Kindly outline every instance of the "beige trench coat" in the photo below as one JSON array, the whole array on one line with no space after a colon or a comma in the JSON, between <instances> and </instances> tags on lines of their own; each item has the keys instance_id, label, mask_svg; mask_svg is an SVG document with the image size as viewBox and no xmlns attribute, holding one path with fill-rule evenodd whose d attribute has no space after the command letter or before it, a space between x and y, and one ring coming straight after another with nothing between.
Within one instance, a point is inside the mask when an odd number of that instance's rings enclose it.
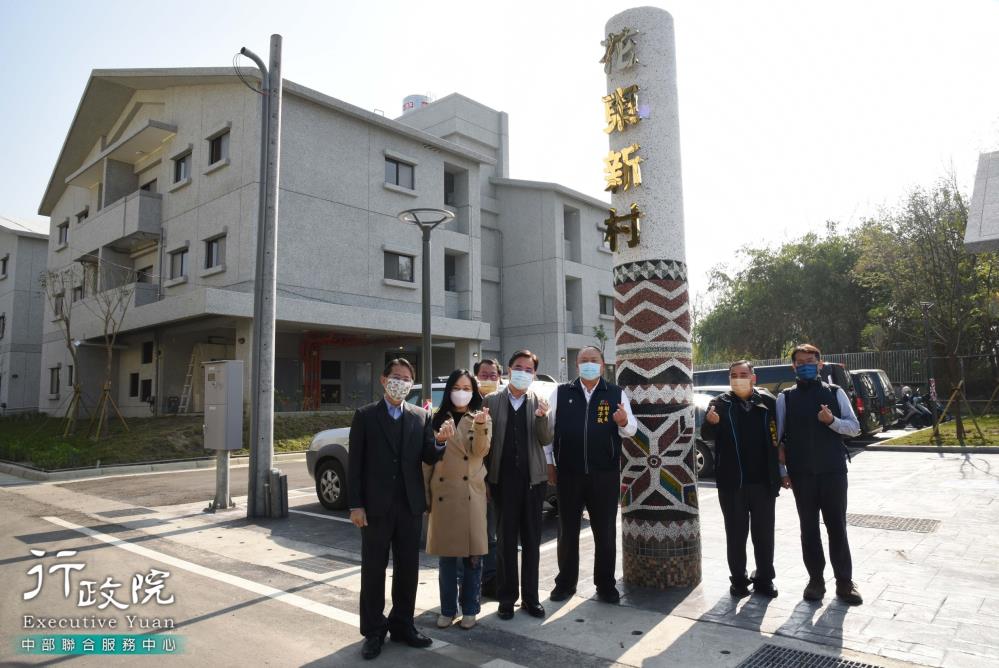
<instances>
[{"instance_id":1,"label":"beige trench coat","mask_svg":"<svg viewBox=\"0 0 999 668\"><path fill-rule=\"evenodd\" d=\"M423 465L428 500L429 516L426 553L438 556L463 557L487 554L487 502L485 482L486 470L483 459L490 450L492 424L490 418L483 424L474 424L474 413L468 413L457 422L455 435L448 440L444 456L432 467Z\"/></svg>"}]
</instances>

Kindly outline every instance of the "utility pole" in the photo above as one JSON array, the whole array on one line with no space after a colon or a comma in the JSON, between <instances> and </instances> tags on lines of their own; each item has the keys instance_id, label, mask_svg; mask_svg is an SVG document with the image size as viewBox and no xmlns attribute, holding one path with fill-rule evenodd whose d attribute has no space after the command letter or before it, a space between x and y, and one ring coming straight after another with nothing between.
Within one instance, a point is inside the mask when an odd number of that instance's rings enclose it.
<instances>
[{"instance_id":1,"label":"utility pole","mask_svg":"<svg viewBox=\"0 0 999 668\"><path fill-rule=\"evenodd\" d=\"M282 36L274 33L270 42L269 69L257 55L245 47L239 52L253 60L261 71L262 79L260 173L257 237L257 253L254 286L254 302L251 365L252 376L250 445L247 516L251 518L268 516L268 496L273 458L274 358L276 306L276 267L281 116L282 92L281 59Z\"/></svg>"},{"instance_id":2,"label":"utility pole","mask_svg":"<svg viewBox=\"0 0 999 668\"><path fill-rule=\"evenodd\" d=\"M935 438L939 436L939 417L937 411L937 396L935 383L935 379L933 373L933 362L930 333L929 320L929 309L934 305L930 302L919 302L922 309L924 329L926 363L925 367L926 371L930 398L933 404L931 408L933 415L933 433Z\"/></svg>"}]
</instances>

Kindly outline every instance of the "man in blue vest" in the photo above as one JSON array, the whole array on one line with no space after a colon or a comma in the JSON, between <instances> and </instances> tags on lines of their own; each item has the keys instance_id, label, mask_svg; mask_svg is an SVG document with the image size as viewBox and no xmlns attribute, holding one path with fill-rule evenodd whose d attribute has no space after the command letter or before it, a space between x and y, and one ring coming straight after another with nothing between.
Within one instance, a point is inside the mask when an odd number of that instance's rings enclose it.
<instances>
[{"instance_id":1,"label":"man in blue vest","mask_svg":"<svg viewBox=\"0 0 999 668\"><path fill-rule=\"evenodd\" d=\"M822 365L820 349L810 344L801 344L793 350L791 360L797 379L796 385L781 392L776 403L778 439L782 444L781 456L789 476L799 516L803 559L810 578L802 596L807 600L818 601L825 595L824 558L819 522L820 512L826 528L829 544L829 556L836 582L836 597L851 605L860 605L863 601L852 578L852 562L847 536L847 450L842 438L860 434L860 426L845 391L837 386L823 382L819 374Z\"/></svg>"},{"instance_id":2,"label":"man in blue vest","mask_svg":"<svg viewBox=\"0 0 999 668\"><path fill-rule=\"evenodd\" d=\"M637 421L631 411L629 399L619 386L607 382L603 379L604 363L602 352L595 346L581 348L577 356L579 378L557 387L550 400L548 417L553 433L552 459L549 463L549 480L555 484L557 466L557 495L559 514L558 558L559 572L549 599L556 602L565 600L575 593L579 568L579 536L583 508L587 510L595 545L594 582L599 600L617 604L620 599L614 572L616 557L616 520L620 489L621 438L633 436L637 430Z\"/></svg>"}]
</instances>

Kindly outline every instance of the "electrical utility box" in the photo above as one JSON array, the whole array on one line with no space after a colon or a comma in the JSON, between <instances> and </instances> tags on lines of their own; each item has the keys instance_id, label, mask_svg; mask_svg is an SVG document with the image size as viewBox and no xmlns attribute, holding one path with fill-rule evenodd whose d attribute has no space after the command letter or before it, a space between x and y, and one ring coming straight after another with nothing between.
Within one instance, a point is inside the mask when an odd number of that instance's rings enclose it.
<instances>
[{"instance_id":1,"label":"electrical utility box","mask_svg":"<svg viewBox=\"0 0 999 668\"><path fill-rule=\"evenodd\" d=\"M222 360L202 363L205 381L205 403L203 433L205 450L238 450L242 448L243 416L243 388L244 364L242 360Z\"/></svg>"}]
</instances>

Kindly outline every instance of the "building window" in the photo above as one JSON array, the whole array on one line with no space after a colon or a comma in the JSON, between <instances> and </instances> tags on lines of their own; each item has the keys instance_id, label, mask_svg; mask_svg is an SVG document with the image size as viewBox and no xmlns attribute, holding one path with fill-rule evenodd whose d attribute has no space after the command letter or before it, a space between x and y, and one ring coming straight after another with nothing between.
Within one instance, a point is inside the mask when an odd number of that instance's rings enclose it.
<instances>
[{"instance_id":1,"label":"building window","mask_svg":"<svg viewBox=\"0 0 999 668\"><path fill-rule=\"evenodd\" d=\"M613 316L614 314L614 297L606 295L599 295L600 305L600 315Z\"/></svg>"},{"instance_id":2,"label":"building window","mask_svg":"<svg viewBox=\"0 0 999 668\"><path fill-rule=\"evenodd\" d=\"M140 399L144 402L149 402L152 397L152 379L143 379L141 382Z\"/></svg>"},{"instance_id":3,"label":"building window","mask_svg":"<svg viewBox=\"0 0 999 668\"><path fill-rule=\"evenodd\" d=\"M191 153L188 152L180 156L174 158L174 183L178 183L190 177L191 157Z\"/></svg>"},{"instance_id":4,"label":"building window","mask_svg":"<svg viewBox=\"0 0 999 668\"><path fill-rule=\"evenodd\" d=\"M72 292L72 303L83 300L85 296L85 292L83 284L73 287Z\"/></svg>"},{"instance_id":5,"label":"building window","mask_svg":"<svg viewBox=\"0 0 999 668\"><path fill-rule=\"evenodd\" d=\"M0 258L0 277L6 277L8 270L9 254Z\"/></svg>"},{"instance_id":6,"label":"building window","mask_svg":"<svg viewBox=\"0 0 999 668\"><path fill-rule=\"evenodd\" d=\"M205 269L209 269L220 266L225 262L225 235L205 241Z\"/></svg>"},{"instance_id":7,"label":"building window","mask_svg":"<svg viewBox=\"0 0 999 668\"><path fill-rule=\"evenodd\" d=\"M131 373L129 376L129 397L138 397L139 393L139 373Z\"/></svg>"},{"instance_id":8,"label":"building window","mask_svg":"<svg viewBox=\"0 0 999 668\"><path fill-rule=\"evenodd\" d=\"M157 180L155 178L141 185L139 189L146 192L155 193L157 192Z\"/></svg>"},{"instance_id":9,"label":"building window","mask_svg":"<svg viewBox=\"0 0 999 668\"><path fill-rule=\"evenodd\" d=\"M97 210L101 210L103 207L103 183L99 183L97 187L97 199L96 206Z\"/></svg>"},{"instance_id":10,"label":"building window","mask_svg":"<svg viewBox=\"0 0 999 668\"><path fill-rule=\"evenodd\" d=\"M453 292L457 292L457 271L456 267L457 263L457 258L455 255L445 254L445 274L444 279L446 291Z\"/></svg>"},{"instance_id":11,"label":"building window","mask_svg":"<svg viewBox=\"0 0 999 668\"><path fill-rule=\"evenodd\" d=\"M414 166L391 158L386 158L385 163L385 182L389 184L396 185L404 188L415 189L414 172Z\"/></svg>"},{"instance_id":12,"label":"building window","mask_svg":"<svg viewBox=\"0 0 999 668\"><path fill-rule=\"evenodd\" d=\"M68 244L68 233L69 225L68 221L67 221L60 224L57 229L57 241L60 246Z\"/></svg>"},{"instance_id":13,"label":"building window","mask_svg":"<svg viewBox=\"0 0 999 668\"><path fill-rule=\"evenodd\" d=\"M154 350L154 342L150 341L142 342L141 357L141 364L150 364L153 362Z\"/></svg>"},{"instance_id":14,"label":"building window","mask_svg":"<svg viewBox=\"0 0 999 668\"><path fill-rule=\"evenodd\" d=\"M86 220L89 215L89 206L80 212L76 216L76 222L79 224Z\"/></svg>"},{"instance_id":15,"label":"building window","mask_svg":"<svg viewBox=\"0 0 999 668\"><path fill-rule=\"evenodd\" d=\"M67 384L70 387L72 387L74 382L74 365L68 365Z\"/></svg>"},{"instance_id":16,"label":"building window","mask_svg":"<svg viewBox=\"0 0 999 668\"><path fill-rule=\"evenodd\" d=\"M455 175L451 173L445 172L444 177L444 201L445 205L454 206L456 201L455 190Z\"/></svg>"},{"instance_id":17,"label":"building window","mask_svg":"<svg viewBox=\"0 0 999 668\"><path fill-rule=\"evenodd\" d=\"M58 395L60 386L60 371L59 367L50 367L50 386L49 395Z\"/></svg>"},{"instance_id":18,"label":"building window","mask_svg":"<svg viewBox=\"0 0 999 668\"><path fill-rule=\"evenodd\" d=\"M152 283L153 275L153 266L150 265L137 270L136 269L135 283Z\"/></svg>"},{"instance_id":19,"label":"building window","mask_svg":"<svg viewBox=\"0 0 999 668\"><path fill-rule=\"evenodd\" d=\"M228 130L209 140L209 165L212 165L229 157L229 132Z\"/></svg>"},{"instance_id":20,"label":"building window","mask_svg":"<svg viewBox=\"0 0 999 668\"><path fill-rule=\"evenodd\" d=\"M170 259L171 279L175 278L179 278L187 275L187 263L188 251L186 248L174 252L170 254Z\"/></svg>"},{"instance_id":21,"label":"building window","mask_svg":"<svg viewBox=\"0 0 999 668\"><path fill-rule=\"evenodd\" d=\"M64 314L64 296L61 294L55 296L53 300L53 311L56 318L61 318Z\"/></svg>"},{"instance_id":22,"label":"building window","mask_svg":"<svg viewBox=\"0 0 999 668\"><path fill-rule=\"evenodd\" d=\"M413 271L413 256L385 251L384 256L384 278L389 279L410 282L414 282Z\"/></svg>"},{"instance_id":23,"label":"building window","mask_svg":"<svg viewBox=\"0 0 999 668\"><path fill-rule=\"evenodd\" d=\"M6 314L0 314L0 339L3 339L5 335L6 323Z\"/></svg>"}]
</instances>

